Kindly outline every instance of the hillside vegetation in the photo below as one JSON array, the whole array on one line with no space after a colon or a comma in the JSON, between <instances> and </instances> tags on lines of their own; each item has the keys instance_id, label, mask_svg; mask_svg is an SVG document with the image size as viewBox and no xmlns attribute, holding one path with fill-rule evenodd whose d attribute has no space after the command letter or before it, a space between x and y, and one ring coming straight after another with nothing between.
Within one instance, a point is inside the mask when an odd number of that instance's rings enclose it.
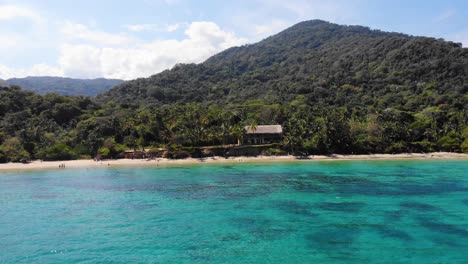
<instances>
[{"instance_id":1,"label":"hillside vegetation","mask_svg":"<svg viewBox=\"0 0 468 264\"><path fill-rule=\"evenodd\" d=\"M436 39L377 31L358 26L343 26L315 20L300 23L280 33L255 44L228 49L199 64L180 65L156 75L123 83L93 99L82 97L69 97L52 94L39 95L13 87L0 89L0 161L19 160L23 157L47 159L89 157L99 154L103 157L118 157L124 149L165 148L176 157L183 151L195 156L202 155L196 147L233 143L244 136L244 125L281 124L284 128L284 140L268 153L320 154L343 153L387 153L445 151L468 152L468 50L459 44Z\"/></svg>"},{"instance_id":2,"label":"hillside vegetation","mask_svg":"<svg viewBox=\"0 0 468 264\"><path fill-rule=\"evenodd\" d=\"M257 99L267 103L278 103L291 102L299 95L303 95L309 103L323 103L328 105L352 107L381 108L393 107L403 110L421 110L428 106L434 106L444 103L460 107L463 102L459 95L466 94L468 87L468 49L462 48L460 44L429 38L408 36L403 34L382 32L359 26L343 26L315 20L300 23L274 36L268 38L256 44L232 48L212 57L202 64L178 65L174 68L148 78L126 82L100 96L103 101L114 100L121 103L143 102L156 104L198 102L223 104L228 103L243 103L247 101Z\"/></svg>"}]
</instances>

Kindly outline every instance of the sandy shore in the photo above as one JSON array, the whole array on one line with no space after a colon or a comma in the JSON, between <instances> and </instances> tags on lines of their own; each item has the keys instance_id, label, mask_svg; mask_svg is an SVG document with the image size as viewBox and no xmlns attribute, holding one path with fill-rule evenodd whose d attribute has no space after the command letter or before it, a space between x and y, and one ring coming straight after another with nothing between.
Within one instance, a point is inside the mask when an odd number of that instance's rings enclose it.
<instances>
[{"instance_id":1,"label":"sandy shore","mask_svg":"<svg viewBox=\"0 0 468 264\"><path fill-rule=\"evenodd\" d=\"M269 156L247 157L232 157L228 158L218 157L213 157L201 159L197 159L191 158L179 160L172 160L159 158L154 160L138 159L125 159L96 161L92 160L53 161L49 162L41 161L34 161L28 164L16 163L12 163L0 164L0 171L13 171L30 170L53 169L60 169L60 165L65 164L65 169L76 168L118 167L133 166L155 166L202 164L206 163L210 164L215 163L228 163L251 162L280 162L293 161L302 162L325 161L360 160L407 160L454 159L459 159L468 160L468 154L441 152L421 154L419 153L397 154L385 154L363 155L343 155L321 156L316 155L300 158L293 156Z\"/></svg>"}]
</instances>

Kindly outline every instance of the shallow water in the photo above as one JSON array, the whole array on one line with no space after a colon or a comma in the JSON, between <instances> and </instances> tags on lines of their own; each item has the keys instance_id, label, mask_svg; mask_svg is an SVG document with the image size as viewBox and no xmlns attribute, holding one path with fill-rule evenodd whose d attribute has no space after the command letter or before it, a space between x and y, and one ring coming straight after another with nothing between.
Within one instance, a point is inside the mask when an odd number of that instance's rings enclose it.
<instances>
[{"instance_id":1,"label":"shallow water","mask_svg":"<svg viewBox=\"0 0 468 264\"><path fill-rule=\"evenodd\" d=\"M182 167L78 169L0 174L0 263L93 263L97 262L182 263L468 263L468 161L360 161L338 162L327 162L260 164L200 165Z\"/></svg>"}]
</instances>

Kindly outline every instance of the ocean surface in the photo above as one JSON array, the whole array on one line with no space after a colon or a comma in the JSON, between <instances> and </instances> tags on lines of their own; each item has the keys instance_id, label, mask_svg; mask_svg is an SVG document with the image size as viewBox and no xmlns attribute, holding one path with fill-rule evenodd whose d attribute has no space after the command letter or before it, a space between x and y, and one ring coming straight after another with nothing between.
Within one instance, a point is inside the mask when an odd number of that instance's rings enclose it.
<instances>
[{"instance_id":1,"label":"ocean surface","mask_svg":"<svg viewBox=\"0 0 468 264\"><path fill-rule=\"evenodd\" d=\"M256 263L468 263L468 161L333 161L298 163L197 165L176 167L136 168L70 169L45 171L0 173L0 263Z\"/></svg>"}]
</instances>

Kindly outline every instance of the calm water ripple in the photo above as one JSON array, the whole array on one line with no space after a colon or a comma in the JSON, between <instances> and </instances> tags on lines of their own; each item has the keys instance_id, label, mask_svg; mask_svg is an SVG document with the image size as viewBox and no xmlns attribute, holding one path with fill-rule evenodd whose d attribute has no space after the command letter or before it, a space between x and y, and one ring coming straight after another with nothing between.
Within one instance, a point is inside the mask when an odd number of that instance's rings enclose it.
<instances>
[{"instance_id":1,"label":"calm water ripple","mask_svg":"<svg viewBox=\"0 0 468 264\"><path fill-rule=\"evenodd\" d=\"M350 162L329 162L217 165L201 165L181 167L136 168L40 171L34 172L0 173L0 263L129 263L410 263L468 263L468 161L354 161Z\"/></svg>"}]
</instances>

